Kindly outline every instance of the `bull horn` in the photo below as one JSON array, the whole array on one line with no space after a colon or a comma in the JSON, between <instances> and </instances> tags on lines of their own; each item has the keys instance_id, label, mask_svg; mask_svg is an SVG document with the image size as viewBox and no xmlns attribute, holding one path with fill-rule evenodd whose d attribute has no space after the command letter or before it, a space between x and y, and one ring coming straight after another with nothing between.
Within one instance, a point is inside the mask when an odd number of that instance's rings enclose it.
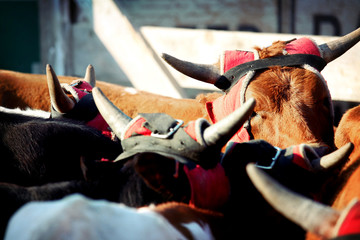
<instances>
[{"instance_id":1,"label":"bull horn","mask_svg":"<svg viewBox=\"0 0 360 240\"><path fill-rule=\"evenodd\" d=\"M90 64L89 64L86 70L86 75L85 73L84 81L88 83L93 87L95 87L96 83L94 67Z\"/></svg>"},{"instance_id":2,"label":"bull horn","mask_svg":"<svg viewBox=\"0 0 360 240\"><path fill-rule=\"evenodd\" d=\"M74 101L65 94L57 77L51 66L52 65L47 64L46 69L47 82L49 90L50 98L52 106L55 110L61 113L65 113L68 112L73 109L75 105Z\"/></svg>"},{"instance_id":3,"label":"bull horn","mask_svg":"<svg viewBox=\"0 0 360 240\"><path fill-rule=\"evenodd\" d=\"M164 54L163 52L162 57L167 63L180 72L190 77L207 83L214 84L220 77L220 70L218 66L218 64L198 64L185 61L176 58L165 53Z\"/></svg>"},{"instance_id":4,"label":"bull horn","mask_svg":"<svg viewBox=\"0 0 360 240\"><path fill-rule=\"evenodd\" d=\"M117 137L121 139L122 134L124 131L126 127L132 119L115 106L104 94L98 87L94 87L92 91L95 103L99 111L105 120L109 125L116 135Z\"/></svg>"},{"instance_id":5,"label":"bull horn","mask_svg":"<svg viewBox=\"0 0 360 240\"><path fill-rule=\"evenodd\" d=\"M255 98L251 98L245 102L242 106L226 117L218 122L208 127L204 130L203 137L204 142L208 146L213 146L215 145L220 146L224 146L237 131L241 128L244 123L251 115L256 104Z\"/></svg>"},{"instance_id":6,"label":"bull horn","mask_svg":"<svg viewBox=\"0 0 360 240\"><path fill-rule=\"evenodd\" d=\"M339 163L346 161L351 153L354 147L354 145L350 142L333 152L313 161L312 162L313 169L316 171L321 170L327 169Z\"/></svg>"},{"instance_id":7,"label":"bull horn","mask_svg":"<svg viewBox=\"0 0 360 240\"><path fill-rule=\"evenodd\" d=\"M264 172L258 168L253 164L248 164L246 169L249 176L254 185L267 201L279 212L287 218L300 226L306 230L325 237L330 238L334 237L336 223L340 216L340 212L320 203L311 200L286 188L270 177Z\"/></svg>"},{"instance_id":8,"label":"bull horn","mask_svg":"<svg viewBox=\"0 0 360 240\"><path fill-rule=\"evenodd\" d=\"M321 44L319 47L321 50L323 55L323 59L328 63L339 57L360 41L360 27L352 32L328 43Z\"/></svg>"}]
</instances>

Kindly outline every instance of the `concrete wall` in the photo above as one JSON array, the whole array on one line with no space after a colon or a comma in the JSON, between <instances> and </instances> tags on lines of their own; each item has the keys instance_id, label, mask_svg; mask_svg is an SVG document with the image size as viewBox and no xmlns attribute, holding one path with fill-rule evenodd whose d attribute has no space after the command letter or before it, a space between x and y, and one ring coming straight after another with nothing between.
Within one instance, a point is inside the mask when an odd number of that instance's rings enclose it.
<instances>
[{"instance_id":1,"label":"concrete wall","mask_svg":"<svg viewBox=\"0 0 360 240\"><path fill-rule=\"evenodd\" d=\"M350 31L360 25L360 1L356 0L248 0L151 0L118 0L117 2L121 9L123 9L135 27L148 26L181 27L204 29L213 29L237 31L239 30L246 31L252 30L261 32L280 33L313 34L311 35L341 35Z\"/></svg>"}]
</instances>

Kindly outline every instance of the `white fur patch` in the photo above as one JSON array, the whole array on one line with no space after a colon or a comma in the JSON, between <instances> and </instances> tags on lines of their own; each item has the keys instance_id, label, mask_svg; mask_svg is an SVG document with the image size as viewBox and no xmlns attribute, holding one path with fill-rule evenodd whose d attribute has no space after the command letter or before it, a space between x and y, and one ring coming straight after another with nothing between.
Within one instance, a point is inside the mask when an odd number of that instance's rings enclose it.
<instances>
[{"instance_id":1,"label":"white fur patch","mask_svg":"<svg viewBox=\"0 0 360 240\"><path fill-rule=\"evenodd\" d=\"M27 108L24 110L17 108L13 109L7 108L0 106L0 112L15 114L20 114L25 116L29 116L41 118L47 119L45 118L50 118L50 112L42 111L44 110L39 110L35 109Z\"/></svg>"},{"instance_id":2,"label":"white fur patch","mask_svg":"<svg viewBox=\"0 0 360 240\"><path fill-rule=\"evenodd\" d=\"M190 231L194 239L211 240L215 239L214 238L212 234L211 230L208 224L206 224L203 226L196 222L189 222L191 223L181 224Z\"/></svg>"},{"instance_id":3,"label":"white fur patch","mask_svg":"<svg viewBox=\"0 0 360 240\"><path fill-rule=\"evenodd\" d=\"M128 207L123 204L119 204L108 202L104 200L90 200L78 194L74 194L57 201L33 202L29 203L24 206L12 216L7 229L6 235L4 239L8 240L13 239L21 240L42 239L77 239L96 240L100 239L151 240L185 240L186 238L161 215L148 208L144 207L139 209Z\"/></svg>"}]
</instances>

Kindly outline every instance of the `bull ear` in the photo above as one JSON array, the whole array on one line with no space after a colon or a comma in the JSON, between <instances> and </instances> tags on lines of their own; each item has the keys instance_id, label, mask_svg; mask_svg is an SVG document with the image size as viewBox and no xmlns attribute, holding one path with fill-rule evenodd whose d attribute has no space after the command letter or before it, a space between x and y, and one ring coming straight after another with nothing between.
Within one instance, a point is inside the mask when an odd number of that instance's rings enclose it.
<instances>
[{"instance_id":1,"label":"bull ear","mask_svg":"<svg viewBox=\"0 0 360 240\"><path fill-rule=\"evenodd\" d=\"M182 169L179 169L178 162L174 160L155 153L145 152L134 155L135 164L135 168L136 172L140 175L148 186L157 192L163 195L165 198L180 201L185 201L190 199L190 186L188 181Z\"/></svg>"},{"instance_id":2,"label":"bull ear","mask_svg":"<svg viewBox=\"0 0 360 240\"><path fill-rule=\"evenodd\" d=\"M249 118L252 113L256 103L255 99L251 98L245 102L242 106L226 117L218 122L208 127L204 130L203 137L204 142L208 146L224 146L237 131L241 128L245 121Z\"/></svg>"},{"instance_id":3,"label":"bull ear","mask_svg":"<svg viewBox=\"0 0 360 240\"><path fill-rule=\"evenodd\" d=\"M103 93L99 88L95 87L94 87L92 91L95 103L99 111L105 120L109 125L119 139L121 139L123 133L125 129L132 119L129 117L114 105Z\"/></svg>"},{"instance_id":4,"label":"bull ear","mask_svg":"<svg viewBox=\"0 0 360 240\"><path fill-rule=\"evenodd\" d=\"M47 64L46 69L47 82L49 90L50 98L52 106L55 110L61 113L65 113L68 112L74 108L75 104L64 92L62 89L61 85L56 75L51 66L51 65Z\"/></svg>"},{"instance_id":5,"label":"bull ear","mask_svg":"<svg viewBox=\"0 0 360 240\"><path fill-rule=\"evenodd\" d=\"M87 68L86 73L84 79L84 81L88 83L93 87L95 87L96 83L95 72L93 67L90 63Z\"/></svg>"},{"instance_id":6,"label":"bull ear","mask_svg":"<svg viewBox=\"0 0 360 240\"><path fill-rule=\"evenodd\" d=\"M165 53L164 54L163 52L162 57L167 63L180 72L190 77L207 83L214 84L221 77L220 73L219 62L215 64L198 64L185 61L176 58L172 56Z\"/></svg>"},{"instance_id":7,"label":"bull ear","mask_svg":"<svg viewBox=\"0 0 360 240\"><path fill-rule=\"evenodd\" d=\"M322 51L323 59L328 63L339 57L360 41L360 27L352 32L342 37L341 37L336 40L326 43L320 45L319 47Z\"/></svg>"},{"instance_id":8,"label":"bull ear","mask_svg":"<svg viewBox=\"0 0 360 240\"><path fill-rule=\"evenodd\" d=\"M333 152L322 157L318 159L313 160L312 163L313 168L315 171L319 171L330 168L340 163L344 163L348 158L352 151L354 147L352 143L350 142Z\"/></svg>"},{"instance_id":9,"label":"bull ear","mask_svg":"<svg viewBox=\"0 0 360 240\"><path fill-rule=\"evenodd\" d=\"M327 206L304 197L286 188L273 179L253 164L249 164L246 169L249 176L254 185L263 196L275 209L286 217L306 230L327 238L332 238L335 234L335 227L341 213Z\"/></svg>"}]
</instances>

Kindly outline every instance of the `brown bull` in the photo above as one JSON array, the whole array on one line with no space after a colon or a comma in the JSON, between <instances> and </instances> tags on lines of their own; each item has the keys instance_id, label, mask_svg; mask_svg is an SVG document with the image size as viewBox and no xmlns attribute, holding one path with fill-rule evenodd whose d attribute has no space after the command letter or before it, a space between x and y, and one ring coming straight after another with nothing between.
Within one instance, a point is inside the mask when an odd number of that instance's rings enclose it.
<instances>
[{"instance_id":1,"label":"brown bull","mask_svg":"<svg viewBox=\"0 0 360 240\"><path fill-rule=\"evenodd\" d=\"M339 148L343 146L348 142L352 142L354 144L354 148L349 157L349 160L341 167L337 178L330 182L326 189L327 191L324 193L325 197L323 201L328 204L335 210L346 212L344 209L350 209L354 203L354 199L360 199L360 190L359 186L360 180L360 138L359 140L360 132L359 122L360 116L360 105L347 111L343 116L340 121L335 133L335 145ZM307 240L324 239L312 234L308 234ZM360 229L360 223L352 223L357 224L355 228ZM334 234L335 230L332 230L332 234Z\"/></svg>"},{"instance_id":2,"label":"brown bull","mask_svg":"<svg viewBox=\"0 0 360 240\"><path fill-rule=\"evenodd\" d=\"M344 207L338 210L306 198L303 196L288 189L257 168L253 165L247 165L247 171L249 176L253 183L266 200L279 212L292 221L311 233L316 234L306 239L360 239L360 220L359 216L360 212L360 203L358 199L353 199ZM289 240L293 238L293 236L288 236Z\"/></svg>"},{"instance_id":3,"label":"brown bull","mask_svg":"<svg viewBox=\"0 0 360 240\"><path fill-rule=\"evenodd\" d=\"M213 84L226 92L227 94L207 104L208 111L213 122L218 121L238 107L249 97L255 98L257 102L255 113L251 119L247 129L249 136L243 131L238 133L236 140L241 141L251 139L265 139L270 143L281 148L302 143L322 143L333 147L333 112L330 94L325 81L319 72L325 65L343 54L360 40L360 28L337 40L320 45L315 44L312 40L305 38L287 41L281 41L275 42L269 47L261 49L257 48L255 52L236 51L226 52L222 55L218 63L212 65L196 64L180 60L164 53L163 58L177 70L193 78ZM296 61L296 57L310 57L304 61Z\"/></svg>"},{"instance_id":4,"label":"brown bull","mask_svg":"<svg viewBox=\"0 0 360 240\"><path fill-rule=\"evenodd\" d=\"M338 148L346 144L345 141L351 141L354 145L354 149L352 153L349 157L349 160L342 169L339 175L339 182L337 182L337 186L335 195L333 201L333 207L337 209L342 209L346 207L354 197L360 199L360 189L359 185L360 181L360 137L360 128L359 124L360 116L360 105L347 111L343 116L341 120L335 133L335 143Z\"/></svg>"},{"instance_id":5,"label":"brown bull","mask_svg":"<svg viewBox=\"0 0 360 240\"><path fill-rule=\"evenodd\" d=\"M140 112L144 113L155 112L162 112L167 113L175 118L184 120L186 122L199 118L204 118L208 119L206 111L204 107L205 102L212 100L221 95L220 93L216 93L205 95L200 95L195 99L176 99L158 95L147 92L135 90L135 89L100 81L96 81L96 86L102 89L111 101L130 117L135 117ZM50 111L50 100L48 87L45 75L20 73L6 70L0 70L0 105L9 108L15 108L19 107L23 109L29 107L35 109L40 109L46 111ZM70 83L78 78L77 77L59 76L60 83Z\"/></svg>"}]
</instances>

